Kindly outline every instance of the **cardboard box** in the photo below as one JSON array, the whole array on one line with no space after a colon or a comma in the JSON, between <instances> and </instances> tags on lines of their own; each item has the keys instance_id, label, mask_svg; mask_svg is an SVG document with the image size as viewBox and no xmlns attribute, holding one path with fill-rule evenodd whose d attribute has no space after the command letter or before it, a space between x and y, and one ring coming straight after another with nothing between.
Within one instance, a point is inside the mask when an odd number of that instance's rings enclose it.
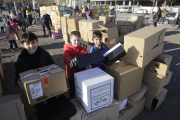
<instances>
[{"instance_id":1,"label":"cardboard box","mask_svg":"<svg viewBox=\"0 0 180 120\"><path fill-rule=\"evenodd\" d=\"M72 69L76 69L91 65L99 62L103 61L104 59L102 51L97 51L92 53L91 53L77 56L70 60L70 62L72 65Z\"/></svg>"},{"instance_id":2,"label":"cardboard box","mask_svg":"<svg viewBox=\"0 0 180 120\"><path fill-rule=\"evenodd\" d=\"M119 111L123 110L125 107L126 109L128 98L125 99L121 101L120 102Z\"/></svg>"},{"instance_id":3,"label":"cardboard box","mask_svg":"<svg viewBox=\"0 0 180 120\"><path fill-rule=\"evenodd\" d=\"M99 68L98 67L90 69L80 72L74 74L75 82L76 96L84 107L87 112L87 113L92 112L99 109L104 107L112 103L113 101L113 94L114 78L106 73L102 70Z\"/></svg>"},{"instance_id":4,"label":"cardboard box","mask_svg":"<svg viewBox=\"0 0 180 120\"><path fill-rule=\"evenodd\" d=\"M111 22L115 22L116 18L117 17L113 15L110 15L106 16L99 16L99 20L104 22L102 23L105 24Z\"/></svg>"},{"instance_id":5,"label":"cardboard box","mask_svg":"<svg viewBox=\"0 0 180 120\"><path fill-rule=\"evenodd\" d=\"M105 65L110 66L111 65L118 60L126 55L126 53L124 49L121 45L121 43L118 43L118 44L109 50L104 54L103 55L105 59L103 62Z\"/></svg>"},{"instance_id":6,"label":"cardboard box","mask_svg":"<svg viewBox=\"0 0 180 120\"><path fill-rule=\"evenodd\" d=\"M87 52L90 53L90 49L91 45L84 45L84 48L86 48Z\"/></svg>"},{"instance_id":7,"label":"cardboard box","mask_svg":"<svg viewBox=\"0 0 180 120\"><path fill-rule=\"evenodd\" d=\"M0 99L0 111L1 115L0 116L0 120L26 120L26 116L24 111L24 107L22 103L22 101L20 95L21 94L16 94L12 95L7 95L1 98Z\"/></svg>"},{"instance_id":8,"label":"cardboard box","mask_svg":"<svg viewBox=\"0 0 180 120\"><path fill-rule=\"evenodd\" d=\"M131 19L136 20L138 22L142 22L144 19L144 15L131 15Z\"/></svg>"},{"instance_id":9,"label":"cardboard box","mask_svg":"<svg viewBox=\"0 0 180 120\"><path fill-rule=\"evenodd\" d=\"M131 25L131 21L123 20L117 20L117 25L122 26L126 26Z\"/></svg>"},{"instance_id":10,"label":"cardboard box","mask_svg":"<svg viewBox=\"0 0 180 120\"><path fill-rule=\"evenodd\" d=\"M3 89L1 81L0 82L0 99L3 95Z\"/></svg>"},{"instance_id":11,"label":"cardboard box","mask_svg":"<svg viewBox=\"0 0 180 120\"><path fill-rule=\"evenodd\" d=\"M146 70L156 73L160 75L161 75L165 76L167 73L167 72L169 69L172 58L172 56L163 54L162 54L157 57L146 66Z\"/></svg>"},{"instance_id":12,"label":"cardboard box","mask_svg":"<svg viewBox=\"0 0 180 120\"><path fill-rule=\"evenodd\" d=\"M71 32L75 31L79 31L79 29L68 29L68 33L71 34Z\"/></svg>"},{"instance_id":13,"label":"cardboard box","mask_svg":"<svg viewBox=\"0 0 180 120\"><path fill-rule=\"evenodd\" d=\"M26 71L22 73L20 73L20 77L23 85L25 89L25 93L28 99L29 104L32 105L39 103L50 98L58 95L67 91L67 88L65 74L64 70L54 64L43 67Z\"/></svg>"},{"instance_id":14,"label":"cardboard box","mask_svg":"<svg viewBox=\"0 0 180 120\"><path fill-rule=\"evenodd\" d=\"M120 111L120 113L123 117L123 120L131 120L139 114L144 108L145 103L146 99L146 97L142 97L144 98L136 105L132 108L131 109L128 105L127 108L123 109L125 110Z\"/></svg>"},{"instance_id":15,"label":"cardboard box","mask_svg":"<svg viewBox=\"0 0 180 120\"><path fill-rule=\"evenodd\" d=\"M83 106L82 105L78 100L77 98L74 99L70 101L75 105L77 110L77 114L72 117L72 118L69 119L72 120L118 120L119 113L118 109L119 111L119 102L114 99L113 98L113 102L109 105L98 110L94 111L90 113L87 113Z\"/></svg>"},{"instance_id":16,"label":"cardboard box","mask_svg":"<svg viewBox=\"0 0 180 120\"><path fill-rule=\"evenodd\" d=\"M84 30L82 31L87 31L95 29L100 28L99 25L102 25L103 27L103 21L93 20L83 20L79 21L79 25L80 31ZM84 37L85 37L85 36L84 35Z\"/></svg>"},{"instance_id":17,"label":"cardboard box","mask_svg":"<svg viewBox=\"0 0 180 120\"><path fill-rule=\"evenodd\" d=\"M155 111L163 102L164 101L168 90L164 88L163 89L160 94L156 97L150 94L146 93L146 97L147 97L145 104L145 107L150 110Z\"/></svg>"},{"instance_id":18,"label":"cardboard box","mask_svg":"<svg viewBox=\"0 0 180 120\"><path fill-rule=\"evenodd\" d=\"M148 91L148 93L156 97L159 95L163 88L164 87L160 88L157 88L153 86L149 85L147 86L149 86Z\"/></svg>"},{"instance_id":19,"label":"cardboard box","mask_svg":"<svg viewBox=\"0 0 180 120\"><path fill-rule=\"evenodd\" d=\"M105 67L105 71L109 74L114 77L114 86L115 94L114 98L119 101L120 101L126 98L140 90L141 86L142 79L144 68L137 67L128 63L122 61L118 63L115 63L109 67Z\"/></svg>"},{"instance_id":20,"label":"cardboard box","mask_svg":"<svg viewBox=\"0 0 180 120\"><path fill-rule=\"evenodd\" d=\"M166 76L159 75L155 73L150 72L145 69L144 72L143 78L143 82L144 82L149 85L153 86L157 88L161 88L168 84L169 84L172 74L172 72L168 71L166 75Z\"/></svg>"},{"instance_id":21,"label":"cardboard box","mask_svg":"<svg viewBox=\"0 0 180 120\"><path fill-rule=\"evenodd\" d=\"M89 38L81 38L81 43L87 46L87 45L91 45L90 41L89 43Z\"/></svg>"},{"instance_id":22,"label":"cardboard box","mask_svg":"<svg viewBox=\"0 0 180 120\"><path fill-rule=\"evenodd\" d=\"M147 65L155 58L162 53L163 48L164 44L165 28L160 27L158 28L150 27L147 27L143 28L134 32L127 34L129 35L124 36L124 48L127 53L127 55L122 59L127 62L140 67L143 67Z\"/></svg>"},{"instance_id":23,"label":"cardboard box","mask_svg":"<svg viewBox=\"0 0 180 120\"><path fill-rule=\"evenodd\" d=\"M84 17L77 17L79 18L67 19L68 28L71 29L77 29L78 31L79 27L79 21L83 19L87 19Z\"/></svg>"},{"instance_id":24,"label":"cardboard box","mask_svg":"<svg viewBox=\"0 0 180 120\"><path fill-rule=\"evenodd\" d=\"M119 115L118 120L123 120L123 116L119 113Z\"/></svg>"},{"instance_id":25,"label":"cardboard box","mask_svg":"<svg viewBox=\"0 0 180 120\"><path fill-rule=\"evenodd\" d=\"M112 22L104 24L105 27L110 28L117 26L116 25L116 23L115 22Z\"/></svg>"},{"instance_id":26,"label":"cardboard box","mask_svg":"<svg viewBox=\"0 0 180 120\"><path fill-rule=\"evenodd\" d=\"M147 91L148 90L148 86L146 84L142 83L141 85L141 89L140 90L129 97L128 98L128 103L130 107L134 107L143 97Z\"/></svg>"},{"instance_id":27,"label":"cardboard box","mask_svg":"<svg viewBox=\"0 0 180 120\"><path fill-rule=\"evenodd\" d=\"M70 43L70 35L63 34L63 40L66 42Z\"/></svg>"},{"instance_id":28,"label":"cardboard box","mask_svg":"<svg viewBox=\"0 0 180 120\"><path fill-rule=\"evenodd\" d=\"M62 32L64 36L64 34L68 35L69 34L68 29L68 27L63 27L62 25Z\"/></svg>"},{"instance_id":29,"label":"cardboard box","mask_svg":"<svg viewBox=\"0 0 180 120\"><path fill-rule=\"evenodd\" d=\"M69 27L68 26L67 20L69 19L78 18L80 16L74 15L70 16L65 16L61 17L61 25L65 27Z\"/></svg>"}]
</instances>

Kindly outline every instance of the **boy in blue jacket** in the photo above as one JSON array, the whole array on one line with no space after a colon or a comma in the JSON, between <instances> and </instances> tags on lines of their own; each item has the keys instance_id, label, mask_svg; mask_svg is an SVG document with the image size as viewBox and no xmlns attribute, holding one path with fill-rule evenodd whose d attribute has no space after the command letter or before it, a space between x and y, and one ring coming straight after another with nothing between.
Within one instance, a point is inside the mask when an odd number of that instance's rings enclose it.
<instances>
[{"instance_id":1,"label":"boy in blue jacket","mask_svg":"<svg viewBox=\"0 0 180 120\"><path fill-rule=\"evenodd\" d=\"M93 42L92 44L91 42L90 53L95 52L100 50L104 53L103 54L105 53L110 49L106 46L107 45L102 42L102 33L99 31L94 31L93 34L93 39L92 37ZM94 67L98 67L103 70L105 69L105 68L103 64L103 62L99 62L97 63L92 65L93 69Z\"/></svg>"}]
</instances>

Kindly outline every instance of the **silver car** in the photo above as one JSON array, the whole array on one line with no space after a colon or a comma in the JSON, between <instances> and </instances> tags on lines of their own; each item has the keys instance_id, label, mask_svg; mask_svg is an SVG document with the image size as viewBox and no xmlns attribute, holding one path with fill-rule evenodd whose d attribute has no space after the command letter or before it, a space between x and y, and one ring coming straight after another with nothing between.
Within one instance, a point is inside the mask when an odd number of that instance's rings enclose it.
<instances>
[{"instance_id":1,"label":"silver car","mask_svg":"<svg viewBox=\"0 0 180 120\"><path fill-rule=\"evenodd\" d=\"M122 13L120 12L125 13L131 13L132 11L132 7L126 6L117 6L116 9L117 13Z\"/></svg>"},{"instance_id":2,"label":"silver car","mask_svg":"<svg viewBox=\"0 0 180 120\"><path fill-rule=\"evenodd\" d=\"M139 9L134 12L136 14L148 14L148 10L146 9Z\"/></svg>"}]
</instances>

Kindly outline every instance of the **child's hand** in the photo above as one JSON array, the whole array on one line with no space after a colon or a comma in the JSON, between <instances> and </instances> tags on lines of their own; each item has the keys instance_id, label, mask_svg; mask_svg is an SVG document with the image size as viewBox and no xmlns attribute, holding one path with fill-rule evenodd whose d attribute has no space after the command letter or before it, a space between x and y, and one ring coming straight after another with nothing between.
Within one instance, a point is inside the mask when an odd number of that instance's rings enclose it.
<instances>
[{"instance_id":1,"label":"child's hand","mask_svg":"<svg viewBox=\"0 0 180 120\"><path fill-rule=\"evenodd\" d=\"M24 90L24 88L20 79L17 81L18 86L22 89L23 92Z\"/></svg>"},{"instance_id":2,"label":"child's hand","mask_svg":"<svg viewBox=\"0 0 180 120\"><path fill-rule=\"evenodd\" d=\"M74 67L73 66L73 64L71 63L69 63L70 68Z\"/></svg>"}]
</instances>

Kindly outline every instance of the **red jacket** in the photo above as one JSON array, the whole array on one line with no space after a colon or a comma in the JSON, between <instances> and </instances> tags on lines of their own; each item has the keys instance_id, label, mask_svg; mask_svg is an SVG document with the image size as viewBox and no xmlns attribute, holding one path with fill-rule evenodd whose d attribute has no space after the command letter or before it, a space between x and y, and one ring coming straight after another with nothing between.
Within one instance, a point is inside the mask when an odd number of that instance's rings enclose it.
<instances>
[{"instance_id":1,"label":"red jacket","mask_svg":"<svg viewBox=\"0 0 180 120\"><path fill-rule=\"evenodd\" d=\"M73 80L74 80L74 73L79 72L85 70L85 67L74 70L70 68L69 64L71 59L75 57L76 56L87 54L87 52L85 48L84 48L80 45L77 47L75 47L69 44L65 44L64 47L64 52L63 59L66 65L66 75L68 79Z\"/></svg>"}]
</instances>

